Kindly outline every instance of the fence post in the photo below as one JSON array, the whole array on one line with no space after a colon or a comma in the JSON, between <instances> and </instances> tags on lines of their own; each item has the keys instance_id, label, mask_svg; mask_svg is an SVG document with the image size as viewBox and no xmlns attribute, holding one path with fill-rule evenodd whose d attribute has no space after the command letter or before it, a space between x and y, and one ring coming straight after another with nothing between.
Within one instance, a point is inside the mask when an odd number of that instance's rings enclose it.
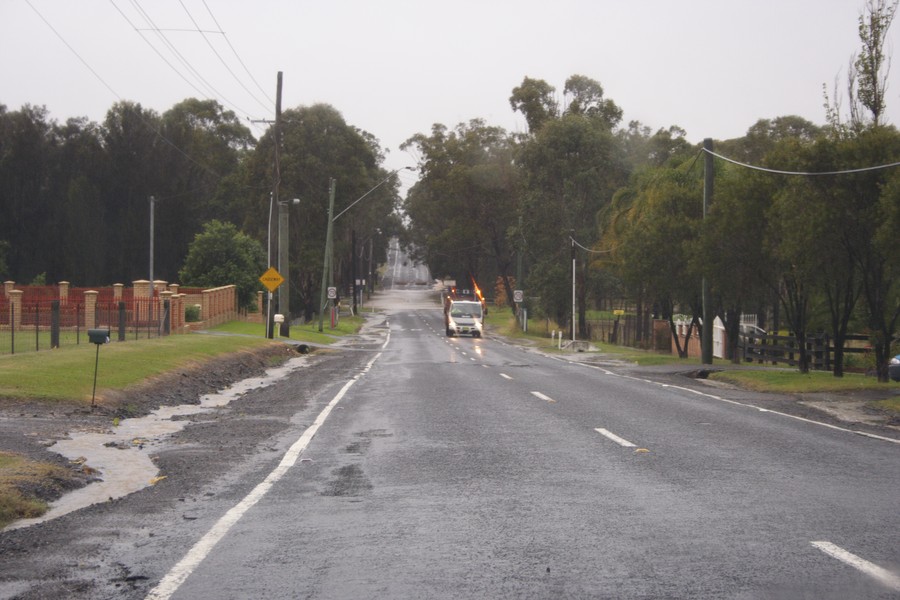
<instances>
[{"instance_id":1,"label":"fence post","mask_svg":"<svg viewBox=\"0 0 900 600\"><path fill-rule=\"evenodd\" d=\"M60 348L60 300L54 300L51 304L51 337L50 344L51 348Z\"/></svg>"},{"instance_id":2,"label":"fence post","mask_svg":"<svg viewBox=\"0 0 900 600\"><path fill-rule=\"evenodd\" d=\"M117 307L118 305L118 341L122 342L126 341L127 318L126 317L126 303L123 301L119 301Z\"/></svg>"}]
</instances>

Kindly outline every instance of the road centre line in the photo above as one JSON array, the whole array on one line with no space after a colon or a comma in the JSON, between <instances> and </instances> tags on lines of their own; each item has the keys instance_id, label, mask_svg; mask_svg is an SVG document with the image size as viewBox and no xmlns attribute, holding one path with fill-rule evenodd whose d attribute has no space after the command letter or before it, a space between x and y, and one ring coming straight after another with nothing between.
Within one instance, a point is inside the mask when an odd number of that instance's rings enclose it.
<instances>
[{"instance_id":1,"label":"road centre line","mask_svg":"<svg viewBox=\"0 0 900 600\"><path fill-rule=\"evenodd\" d=\"M512 377L504 373L500 373L500 376L508 380L512 380Z\"/></svg>"},{"instance_id":2,"label":"road centre line","mask_svg":"<svg viewBox=\"0 0 900 600\"><path fill-rule=\"evenodd\" d=\"M763 413L767 413L784 417L842 432L900 445L900 439L892 438L862 431L850 429L778 411L767 409L746 403L740 402L686 387L662 383L634 376L618 374L602 367L567 360L555 357L549 357L551 359L600 371L607 375L641 382L665 388L672 388L733 405L751 409Z\"/></svg>"},{"instance_id":3,"label":"road centre line","mask_svg":"<svg viewBox=\"0 0 900 600\"><path fill-rule=\"evenodd\" d=\"M894 591L900 591L900 576L897 575L879 566L851 553L828 541L814 541L810 544L828 555L858 570L875 579L882 584Z\"/></svg>"},{"instance_id":4,"label":"road centre line","mask_svg":"<svg viewBox=\"0 0 900 600\"><path fill-rule=\"evenodd\" d=\"M540 399L550 403L554 403L557 401L537 391L531 391L531 394Z\"/></svg>"},{"instance_id":5,"label":"road centre line","mask_svg":"<svg viewBox=\"0 0 900 600\"><path fill-rule=\"evenodd\" d=\"M627 448L636 447L636 445L625 439L620 437L605 429L601 428L595 428L595 432L596 431L605 437L618 444L622 446Z\"/></svg>"},{"instance_id":6,"label":"road centre line","mask_svg":"<svg viewBox=\"0 0 900 600\"><path fill-rule=\"evenodd\" d=\"M321 426L335 407L357 381L368 372L383 353L379 351L365 366L361 371L346 383L319 414L314 421L290 447L277 467L260 483L237 504L225 513L213 526L163 578L146 596L147 600L168 600L212 551L218 543L243 516L251 508L268 493L271 488L280 480L297 461L300 455L307 447ZM389 331L382 349L386 348L390 340Z\"/></svg>"}]
</instances>

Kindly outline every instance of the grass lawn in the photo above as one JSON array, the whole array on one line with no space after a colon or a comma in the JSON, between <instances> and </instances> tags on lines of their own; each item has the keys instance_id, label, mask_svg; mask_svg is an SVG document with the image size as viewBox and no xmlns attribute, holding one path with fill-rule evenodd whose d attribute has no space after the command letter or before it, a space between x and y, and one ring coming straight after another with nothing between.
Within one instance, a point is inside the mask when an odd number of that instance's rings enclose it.
<instances>
[{"instance_id":1,"label":"grass lawn","mask_svg":"<svg viewBox=\"0 0 900 600\"><path fill-rule=\"evenodd\" d=\"M17 519L38 517L45 513L48 506L46 502L35 497L34 492L39 489L58 493L75 485L73 482L76 478L71 471L58 465L33 461L14 453L0 452L0 529Z\"/></svg>"},{"instance_id":2,"label":"grass lawn","mask_svg":"<svg viewBox=\"0 0 900 600\"><path fill-rule=\"evenodd\" d=\"M711 375L711 379L731 383L740 387L757 391L774 393L833 392L847 392L867 390L900 390L900 382L880 383L874 378L856 374L845 374L843 378L836 378L829 372L814 372L804 375L798 371L779 367L763 367L751 370L735 369L730 361L715 358L713 366L723 370ZM527 340L536 347L549 352L557 352L556 346L550 338L550 331L555 326L544 321L529 321L529 333L523 333L508 309L489 311L486 322L494 331L506 337ZM642 366L681 364L687 367L702 366L700 358L681 359L671 354L663 354L611 344L594 342L604 354ZM896 398L872 402L876 407L900 414L900 396Z\"/></svg>"}]
</instances>

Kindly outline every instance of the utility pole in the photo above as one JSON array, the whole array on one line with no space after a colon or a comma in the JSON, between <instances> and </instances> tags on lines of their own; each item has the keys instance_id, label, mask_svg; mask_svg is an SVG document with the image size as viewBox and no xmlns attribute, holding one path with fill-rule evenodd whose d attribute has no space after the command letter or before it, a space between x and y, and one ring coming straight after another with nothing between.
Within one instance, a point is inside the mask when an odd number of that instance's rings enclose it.
<instances>
[{"instance_id":1,"label":"utility pole","mask_svg":"<svg viewBox=\"0 0 900 600\"><path fill-rule=\"evenodd\" d=\"M574 230L572 230L570 238L571 242L572 281L572 307L571 330L571 338L573 342L576 340L576 260L575 249Z\"/></svg>"},{"instance_id":2,"label":"utility pole","mask_svg":"<svg viewBox=\"0 0 900 600\"><path fill-rule=\"evenodd\" d=\"M705 274L702 279L702 316L703 320L701 332L701 354L702 364L712 365L713 361L713 320L709 286ZM714 158L711 153L713 149L713 142L711 138L707 138L702 142L705 153L704 191L703 198L703 219L706 219L709 206L713 196L714 166Z\"/></svg>"},{"instance_id":3,"label":"utility pole","mask_svg":"<svg viewBox=\"0 0 900 600\"><path fill-rule=\"evenodd\" d=\"M516 289L520 290L524 290L522 278L524 243L524 236L522 230L523 219L521 214L518 219L518 232L520 238L518 242L516 281ZM523 331L527 329L526 317L522 313L525 309L524 297L519 305L517 317Z\"/></svg>"},{"instance_id":4,"label":"utility pole","mask_svg":"<svg viewBox=\"0 0 900 600\"><path fill-rule=\"evenodd\" d=\"M277 73L276 110L274 129L275 137L275 178L274 199L278 207L278 271L285 280L278 289L278 312L283 315L284 319L280 326L280 336L285 337L290 337L290 328L289 243L289 213L279 197L280 185L280 156L282 140L281 126L282 112L282 71Z\"/></svg>"},{"instance_id":5,"label":"utility pole","mask_svg":"<svg viewBox=\"0 0 900 600\"><path fill-rule=\"evenodd\" d=\"M358 275L357 268L356 243L356 235L355 228L351 228L351 272L352 294L353 298L352 301L352 313L357 315L357 289L358 291L357 280Z\"/></svg>"},{"instance_id":6,"label":"utility pole","mask_svg":"<svg viewBox=\"0 0 900 600\"><path fill-rule=\"evenodd\" d=\"M333 228L333 219L335 192L335 181L332 177L330 181L329 198L329 205L327 219L326 244L323 269L321 292L319 322L318 332L323 332L323 323L324 313L328 305L327 290L330 281L331 261L332 234Z\"/></svg>"}]
</instances>

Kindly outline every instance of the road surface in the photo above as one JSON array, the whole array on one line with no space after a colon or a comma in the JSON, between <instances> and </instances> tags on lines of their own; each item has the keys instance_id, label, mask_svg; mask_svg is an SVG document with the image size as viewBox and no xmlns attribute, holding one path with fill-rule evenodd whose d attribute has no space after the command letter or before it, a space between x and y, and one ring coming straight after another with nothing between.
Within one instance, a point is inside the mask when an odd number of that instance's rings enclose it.
<instances>
[{"instance_id":1,"label":"road surface","mask_svg":"<svg viewBox=\"0 0 900 600\"><path fill-rule=\"evenodd\" d=\"M777 412L779 398L716 388L678 376L651 376L621 365L574 362L536 353L488 335L484 339L446 338L437 301L427 290L398 289L380 295L360 340L342 350L315 356L271 386L244 394L239 401L159 442L158 461L170 479L117 501L93 506L35 527L1 533L0 598L49 596L62 590L71 598L695 598L900 598L900 445L889 436L866 436Z\"/></svg>"}]
</instances>

